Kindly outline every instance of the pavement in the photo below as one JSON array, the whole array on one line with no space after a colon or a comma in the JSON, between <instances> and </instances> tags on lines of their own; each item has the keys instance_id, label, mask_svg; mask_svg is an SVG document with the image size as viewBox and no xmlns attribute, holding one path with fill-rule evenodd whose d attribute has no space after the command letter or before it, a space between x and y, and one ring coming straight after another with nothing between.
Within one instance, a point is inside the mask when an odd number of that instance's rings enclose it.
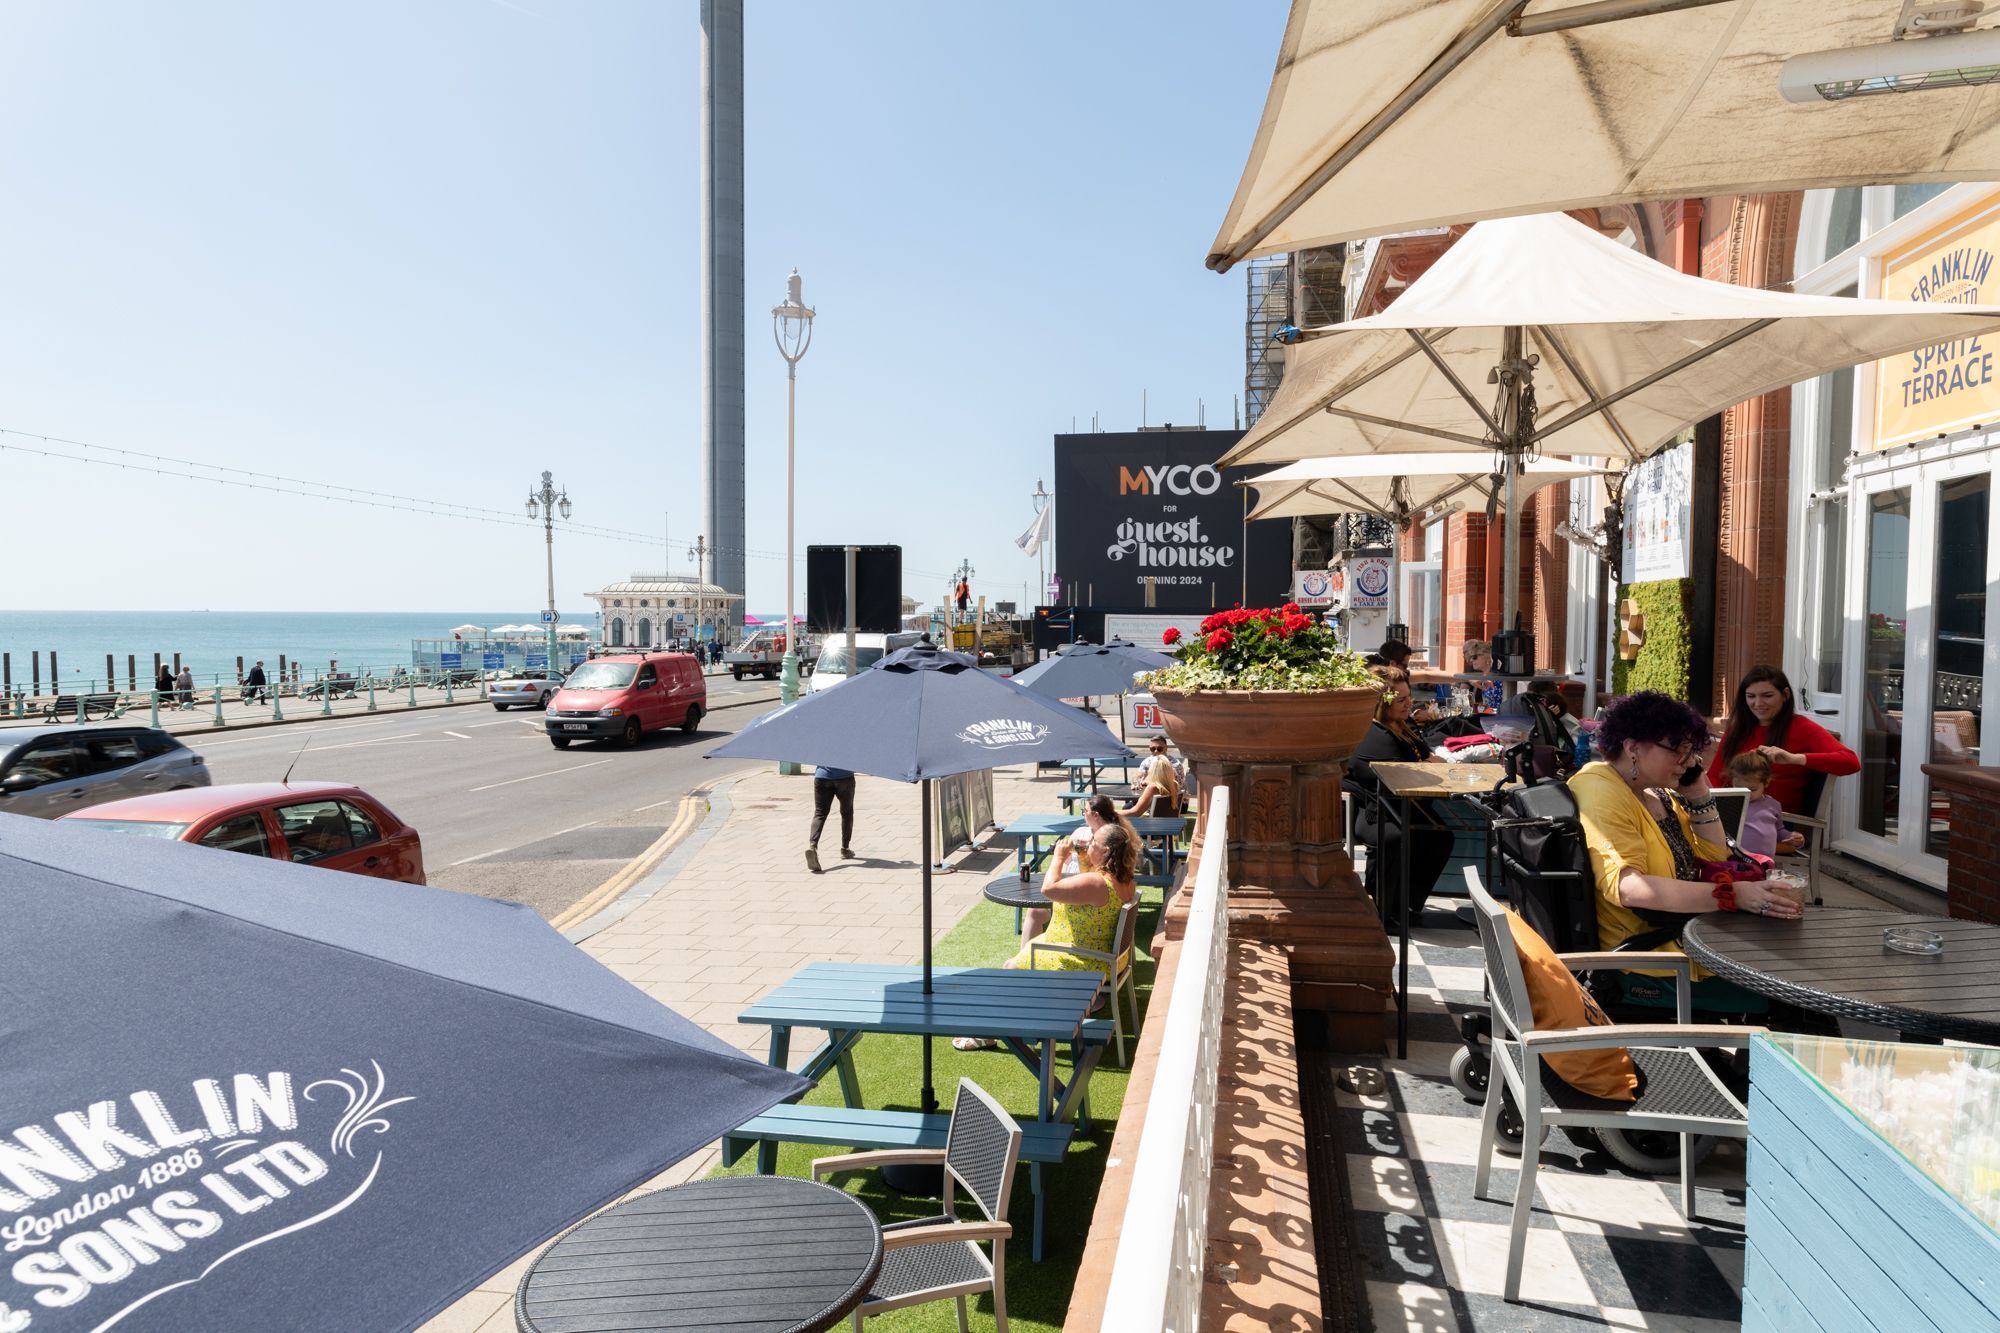
<instances>
[{"instance_id":1,"label":"pavement","mask_svg":"<svg viewBox=\"0 0 2000 1333\"><path fill-rule=\"evenodd\" d=\"M819 844L825 874L812 875L802 857L813 806L811 776L783 777L769 764L719 784L678 845L630 885L621 898L568 929L584 950L652 996L757 1059L765 1056L769 1030L734 1021L751 1002L811 961L913 963L921 954L918 791L914 785L866 777L857 778L855 847L861 859L841 860L837 810ZM522 1256L424 1327L421 1333L513 1333L511 1301L530 1256ZM999 849L956 853L951 862L967 868L933 877L933 924L936 938L946 935L981 898L981 887L1012 858L1004 839ZM1034 777L1032 766L995 772L995 817L1002 824L1021 814L1055 810L1063 779ZM653 1189L704 1176L719 1163L719 1145L712 1144L640 1188ZM792 1043L794 1066L808 1058L820 1035L802 1032Z\"/></svg>"}]
</instances>

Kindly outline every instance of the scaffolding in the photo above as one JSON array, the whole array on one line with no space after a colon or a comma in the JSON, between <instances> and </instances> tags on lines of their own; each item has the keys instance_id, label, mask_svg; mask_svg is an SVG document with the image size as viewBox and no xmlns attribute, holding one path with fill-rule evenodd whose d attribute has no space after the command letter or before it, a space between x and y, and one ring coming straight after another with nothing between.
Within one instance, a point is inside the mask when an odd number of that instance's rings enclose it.
<instances>
[{"instance_id":1,"label":"scaffolding","mask_svg":"<svg viewBox=\"0 0 2000 1333\"><path fill-rule=\"evenodd\" d=\"M1345 318L1344 293L1345 244L1255 258L1246 265L1247 295L1245 338L1246 367L1244 427L1255 425L1283 380L1286 347L1275 338L1284 325L1313 328L1341 322Z\"/></svg>"}]
</instances>

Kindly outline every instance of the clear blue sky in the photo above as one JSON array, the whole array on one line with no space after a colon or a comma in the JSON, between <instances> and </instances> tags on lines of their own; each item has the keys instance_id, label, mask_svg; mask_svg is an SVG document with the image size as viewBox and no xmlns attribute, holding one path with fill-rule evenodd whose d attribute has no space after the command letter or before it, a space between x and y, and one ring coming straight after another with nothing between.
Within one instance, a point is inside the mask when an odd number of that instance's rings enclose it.
<instances>
[{"instance_id":1,"label":"clear blue sky","mask_svg":"<svg viewBox=\"0 0 2000 1333\"><path fill-rule=\"evenodd\" d=\"M658 533L670 514L675 569L699 527L698 10L693 0L384 0L319 3L10 0L0 18L0 428L511 512L545 467L569 488L578 521ZM1243 279L1201 266L1252 138L1287 10L1281 3L809 3L751 0L747 22L748 545L784 549L784 377L767 316L795 265L821 318L801 373L798 543L889 540L905 547L906 591L930 603L962 556L989 597L1019 597L1036 564L1014 548L1057 430L1136 427L1145 390L1152 419L1227 425L1242 379ZM540 533L0 452L10 607L420 610L541 603ZM558 599L582 612L581 591L665 560L664 548L573 535L557 539ZM783 602L783 559L751 558L749 602L759 612Z\"/></svg>"}]
</instances>

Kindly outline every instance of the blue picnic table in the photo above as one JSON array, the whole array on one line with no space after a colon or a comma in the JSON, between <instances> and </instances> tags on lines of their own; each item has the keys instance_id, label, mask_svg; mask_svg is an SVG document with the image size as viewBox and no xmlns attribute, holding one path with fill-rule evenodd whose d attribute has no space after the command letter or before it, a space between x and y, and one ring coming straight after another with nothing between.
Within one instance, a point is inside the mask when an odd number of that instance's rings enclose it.
<instances>
[{"instance_id":1,"label":"blue picnic table","mask_svg":"<svg viewBox=\"0 0 2000 1333\"><path fill-rule=\"evenodd\" d=\"M1122 774L1129 774L1139 766L1141 761L1135 757L1073 757L1061 761L1059 766L1068 772L1072 789L1096 791L1101 777L1106 770L1115 769Z\"/></svg>"},{"instance_id":2,"label":"blue picnic table","mask_svg":"<svg viewBox=\"0 0 2000 1333\"><path fill-rule=\"evenodd\" d=\"M1018 876L1024 882L1041 869L1059 841L1083 825L1083 816L1039 813L1019 816L1004 827L1002 832L1019 838ZM1186 816L1136 816L1128 820L1145 843L1149 861L1156 868L1154 873L1138 876L1142 884L1160 887L1171 880L1174 855L1173 842L1187 831L1190 822Z\"/></svg>"},{"instance_id":3,"label":"blue picnic table","mask_svg":"<svg viewBox=\"0 0 2000 1333\"><path fill-rule=\"evenodd\" d=\"M807 966L740 1013L738 1022L770 1026L768 1063L783 1068L789 1062L791 1033L795 1028L822 1029L828 1037L797 1072L815 1083L830 1071L836 1072L845 1106L860 1113L861 1099L852 1059L852 1047L867 1033L994 1038L1036 1077L1039 1091L1035 1125L1049 1128L1066 1119L1080 1103L1103 1044L1097 1040L1085 1051L1087 1013L1104 979L1095 971L1012 971L995 968L935 968L931 994L924 994L920 967L819 962ZM1036 1212L1033 1258L1040 1259L1043 1209L1040 1162L1030 1162ZM1067 1087L1056 1077L1056 1048L1060 1043L1072 1047L1073 1074ZM775 1169L775 1141L758 1144L758 1171L767 1174Z\"/></svg>"}]
</instances>

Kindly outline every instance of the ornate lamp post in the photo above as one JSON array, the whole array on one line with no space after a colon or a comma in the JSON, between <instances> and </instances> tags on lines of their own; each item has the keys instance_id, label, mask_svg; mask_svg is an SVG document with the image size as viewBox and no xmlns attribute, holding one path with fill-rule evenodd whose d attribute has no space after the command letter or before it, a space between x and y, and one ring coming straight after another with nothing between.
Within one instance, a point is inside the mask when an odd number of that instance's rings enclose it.
<instances>
[{"instance_id":1,"label":"ornate lamp post","mask_svg":"<svg viewBox=\"0 0 2000 1333\"><path fill-rule=\"evenodd\" d=\"M572 507L565 490L559 493L553 483L551 471L543 471L539 489L530 492L526 502L526 513L531 520L539 517L544 521L547 568L547 666L552 671L557 671L557 611L553 572L553 524L558 514L565 520L569 519Z\"/></svg>"},{"instance_id":2,"label":"ornate lamp post","mask_svg":"<svg viewBox=\"0 0 2000 1333\"><path fill-rule=\"evenodd\" d=\"M788 277L786 301L772 310L774 339L787 364L788 388L787 460L786 467L786 553L785 650L781 671L781 700L788 705L797 700L799 689L798 630L794 614L795 578L794 547L795 497L796 366L810 346L815 311L802 303L802 279L795 268ZM782 772L797 773L797 764L781 765Z\"/></svg>"}]
</instances>

